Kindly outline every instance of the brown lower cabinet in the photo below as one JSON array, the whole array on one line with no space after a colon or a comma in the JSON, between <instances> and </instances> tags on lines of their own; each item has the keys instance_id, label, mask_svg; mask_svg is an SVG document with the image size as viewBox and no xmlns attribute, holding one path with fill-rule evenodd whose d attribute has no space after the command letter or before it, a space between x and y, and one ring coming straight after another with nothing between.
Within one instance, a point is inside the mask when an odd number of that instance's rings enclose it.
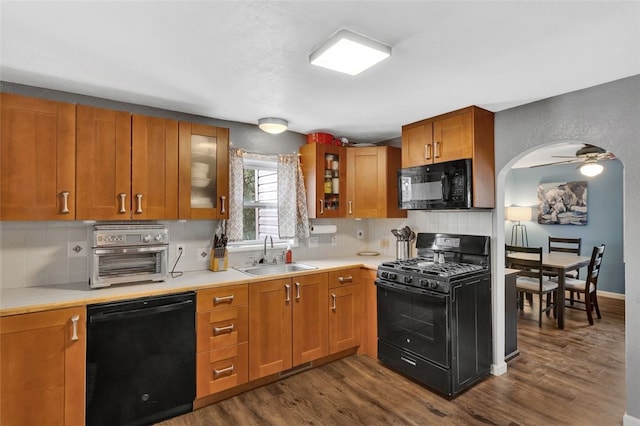
<instances>
[{"instance_id":1,"label":"brown lower cabinet","mask_svg":"<svg viewBox=\"0 0 640 426\"><path fill-rule=\"evenodd\" d=\"M85 389L86 316L84 307L77 307L9 316L0 318L0 404L0 425L84 425Z\"/></svg>"},{"instance_id":2,"label":"brown lower cabinet","mask_svg":"<svg viewBox=\"0 0 640 426\"><path fill-rule=\"evenodd\" d=\"M248 288L247 284L203 290L198 292L197 298L196 329L196 398L201 398L246 383L248 379Z\"/></svg>"},{"instance_id":3,"label":"brown lower cabinet","mask_svg":"<svg viewBox=\"0 0 640 426\"><path fill-rule=\"evenodd\" d=\"M330 355L360 345L361 316L360 285L360 268L345 269L347 270L329 272L329 294L330 298L329 331L329 349Z\"/></svg>"},{"instance_id":4,"label":"brown lower cabinet","mask_svg":"<svg viewBox=\"0 0 640 426\"><path fill-rule=\"evenodd\" d=\"M249 365L249 379L253 380L283 371L328 354L328 315L326 298L327 292L327 273L321 273L290 278L271 280L250 285L249 294L250 315L249 338L250 346Z\"/></svg>"}]
</instances>

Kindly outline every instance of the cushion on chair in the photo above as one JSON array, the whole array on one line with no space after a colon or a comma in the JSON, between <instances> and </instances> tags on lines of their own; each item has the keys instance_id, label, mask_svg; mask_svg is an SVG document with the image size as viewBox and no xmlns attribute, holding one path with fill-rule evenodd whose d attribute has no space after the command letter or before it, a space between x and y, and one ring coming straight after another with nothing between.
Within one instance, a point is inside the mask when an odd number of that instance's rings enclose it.
<instances>
[{"instance_id":1,"label":"cushion on chair","mask_svg":"<svg viewBox=\"0 0 640 426\"><path fill-rule=\"evenodd\" d=\"M565 290L584 293L585 285L585 280L573 279L574 278L565 277ZM589 293L595 291L595 287L594 287L593 283L590 283ZM557 283L557 278L552 278L551 280Z\"/></svg>"},{"instance_id":2,"label":"cushion on chair","mask_svg":"<svg viewBox=\"0 0 640 426\"><path fill-rule=\"evenodd\" d=\"M528 277L517 277L516 282L516 286L518 290L523 291L535 293L539 293L539 280L534 278ZM558 285L557 281L555 282L545 279L542 283L543 292L554 291L552 290L557 289Z\"/></svg>"}]
</instances>

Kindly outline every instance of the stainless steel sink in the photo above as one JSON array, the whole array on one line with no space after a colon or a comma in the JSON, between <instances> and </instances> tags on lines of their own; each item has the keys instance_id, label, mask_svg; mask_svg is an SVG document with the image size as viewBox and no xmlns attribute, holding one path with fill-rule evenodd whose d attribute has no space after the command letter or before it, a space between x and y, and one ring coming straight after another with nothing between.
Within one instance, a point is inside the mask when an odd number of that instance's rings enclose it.
<instances>
[{"instance_id":1,"label":"stainless steel sink","mask_svg":"<svg viewBox=\"0 0 640 426\"><path fill-rule=\"evenodd\" d=\"M290 264L262 264L254 266L234 268L249 275L256 276L282 274L318 269L317 267L312 266L300 263L292 263Z\"/></svg>"}]
</instances>

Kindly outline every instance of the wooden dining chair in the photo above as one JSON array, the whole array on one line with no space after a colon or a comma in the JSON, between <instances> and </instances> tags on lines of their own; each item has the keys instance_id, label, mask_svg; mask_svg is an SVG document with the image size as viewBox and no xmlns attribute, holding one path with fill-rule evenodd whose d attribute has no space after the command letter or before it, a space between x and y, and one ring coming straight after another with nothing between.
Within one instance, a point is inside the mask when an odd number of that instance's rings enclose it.
<instances>
[{"instance_id":1,"label":"wooden dining chair","mask_svg":"<svg viewBox=\"0 0 640 426\"><path fill-rule=\"evenodd\" d=\"M569 254L581 255L581 238L572 238L556 237L548 236L548 247L549 253L554 252L571 253ZM579 279L579 269L565 273L565 277L576 279ZM557 276L556 272L545 271L545 274L550 278ZM570 303L573 304L575 295L573 291L569 291L570 295ZM578 292L577 296L579 300L580 296Z\"/></svg>"},{"instance_id":2,"label":"wooden dining chair","mask_svg":"<svg viewBox=\"0 0 640 426\"><path fill-rule=\"evenodd\" d=\"M564 305L569 308L580 309L586 310L588 320L590 325L594 324L592 312L595 309L598 319L602 317L599 309L597 297L597 283L603 256L605 249L605 244L593 248L590 262L588 266L586 278L583 280L565 277L565 290L584 295L584 301L580 300L574 300L581 305L575 307L572 299L569 305ZM556 276L552 281L558 280Z\"/></svg>"},{"instance_id":3,"label":"wooden dining chair","mask_svg":"<svg viewBox=\"0 0 640 426\"><path fill-rule=\"evenodd\" d=\"M522 311L524 307L524 294L538 294L538 319L539 327L542 327L542 314L544 311L548 317L553 310L555 318L556 291L559 283L551 281L543 274L542 259L542 247L535 248L505 245L505 264L510 268L519 270L516 279L516 288L519 294L519 306ZM512 253L528 253L534 255L534 259L515 259L508 256ZM546 305L543 307L543 299L546 294Z\"/></svg>"},{"instance_id":4,"label":"wooden dining chair","mask_svg":"<svg viewBox=\"0 0 640 426\"><path fill-rule=\"evenodd\" d=\"M581 253L581 238L566 238L548 236L548 252L558 252L569 253L574 254L579 256ZM566 272L565 276L573 278L579 278L579 270ZM546 275L550 275L552 273L545 272Z\"/></svg>"}]
</instances>

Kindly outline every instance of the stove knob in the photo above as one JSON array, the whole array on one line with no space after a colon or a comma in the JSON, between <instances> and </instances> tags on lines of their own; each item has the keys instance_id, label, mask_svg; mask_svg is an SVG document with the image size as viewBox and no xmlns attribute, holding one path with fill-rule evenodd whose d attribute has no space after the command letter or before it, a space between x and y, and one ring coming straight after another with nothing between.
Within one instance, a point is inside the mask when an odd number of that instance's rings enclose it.
<instances>
[{"instance_id":1,"label":"stove knob","mask_svg":"<svg viewBox=\"0 0 640 426\"><path fill-rule=\"evenodd\" d=\"M428 280L424 279L420 279L419 282L420 286L423 287L427 287L428 285Z\"/></svg>"},{"instance_id":2,"label":"stove knob","mask_svg":"<svg viewBox=\"0 0 640 426\"><path fill-rule=\"evenodd\" d=\"M143 242L147 243L150 242L151 238L152 237L148 234L144 236L143 237Z\"/></svg>"},{"instance_id":3,"label":"stove knob","mask_svg":"<svg viewBox=\"0 0 640 426\"><path fill-rule=\"evenodd\" d=\"M163 240L163 235L161 234L157 234L155 237L155 241L160 242Z\"/></svg>"},{"instance_id":4,"label":"stove knob","mask_svg":"<svg viewBox=\"0 0 640 426\"><path fill-rule=\"evenodd\" d=\"M438 286L438 285L437 281L430 281L429 283L429 287L432 289L436 289Z\"/></svg>"},{"instance_id":5,"label":"stove knob","mask_svg":"<svg viewBox=\"0 0 640 426\"><path fill-rule=\"evenodd\" d=\"M404 283L411 283L412 281L412 277L410 276L404 276Z\"/></svg>"},{"instance_id":6,"label":"stove knob","mask_svg":"<svg viewBox=\"0 0 640 426\"><path fill-rule=\"evenodd\" d=\"M397 276L395 273L389 273L389 279L394 280L398 277Z\"/></svg>"},{"instance_id":7,"label":"stove knob","mask_svg":"<svg viewBox=\"0 0 640 426\"><path fill-rule=\"evenodd\" d=\"M382 278L388 278L389 275L388 272L382 272L381 275Z\"/></svg>"}]
</instances>

